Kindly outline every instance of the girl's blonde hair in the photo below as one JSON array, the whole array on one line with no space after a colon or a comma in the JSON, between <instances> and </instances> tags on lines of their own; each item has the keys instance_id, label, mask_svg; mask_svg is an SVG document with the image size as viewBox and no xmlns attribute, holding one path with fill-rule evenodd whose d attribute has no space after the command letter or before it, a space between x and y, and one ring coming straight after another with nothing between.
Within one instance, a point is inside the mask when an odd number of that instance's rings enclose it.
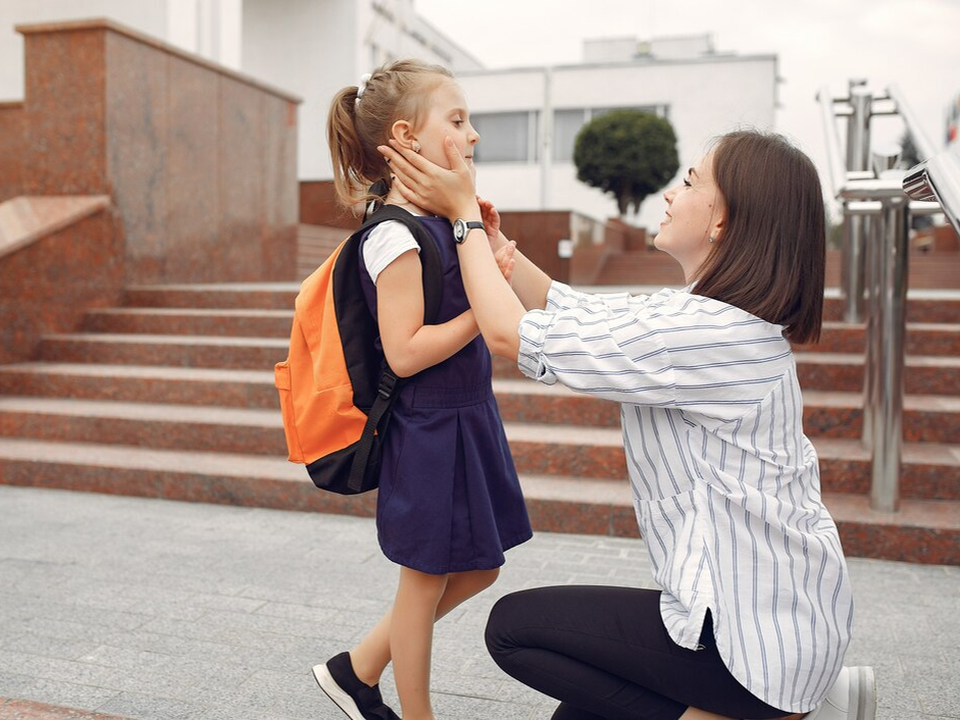
<instances>
[{"instance_id":1,"label":"girl's blonde hair","mask_svg":"<svg viewBox=\"0 0 960 720\"><path fill-rule=\"evenodd\" d=\"M327 131L333 165L335 190L339 201L348 206L381 198L385 193L370 193L370 186L379 181L385 181L380 187L389 188L389 167L377 147L386 143L393 125L397 120L408 120L416 129L422 123L430 95L443 80L453 78L452 73L444 67L415 60L401 60L382 66L372 73L358 101L359 86L347 86L337 93L332 102L328 117Z\"/></svg>"}]
</instances>

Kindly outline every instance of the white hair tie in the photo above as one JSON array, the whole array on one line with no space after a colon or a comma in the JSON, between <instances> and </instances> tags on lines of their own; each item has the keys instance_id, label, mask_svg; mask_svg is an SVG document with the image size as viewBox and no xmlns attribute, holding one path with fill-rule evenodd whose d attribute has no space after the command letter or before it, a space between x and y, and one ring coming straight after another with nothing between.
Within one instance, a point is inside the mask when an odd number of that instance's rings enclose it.
<instances>
[{"instance_id":1,"label":"white hair tie","mask_svg":"<svg viewBox=\"0 0 960 720\"><path fill-rule=\"evenodd\" d=\"M371 73L366 73L361 76L359 86L358 84L357 96L355 102L359 103L365 91L367 83L371 78Z\"/></svg>"}]
</instances>

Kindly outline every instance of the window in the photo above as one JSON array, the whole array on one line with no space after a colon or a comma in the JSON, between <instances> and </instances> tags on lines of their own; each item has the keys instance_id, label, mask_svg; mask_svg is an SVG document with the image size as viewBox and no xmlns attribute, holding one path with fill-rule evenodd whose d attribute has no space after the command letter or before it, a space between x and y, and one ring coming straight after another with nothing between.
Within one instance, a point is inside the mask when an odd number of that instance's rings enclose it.
<instances>
[{"instance_id":1,"label":"window","mask_svg":"<svg viewBox=\"0 0 960 720\"><path fill-rule=\"evenodd\" d=\"M471 115L470 121L480 136L480 140L475 151L475 162L537 162L537 123L539 114L535 111L521 111L523 112L485 113Z\"/></svg>"},{"instance_id":2,"label":"window","mask_svg":"<svg viewBox=\"0 0 960 720\"><path fill-rule=\"evenodd\" d=\"M629 107L560 109L554 112L553 142L553 161L559 163L564 162L572 164L576 137L584 125L592 119L616 110L630 109L654 114L667 119L669 107L664 105Z\"/></svg>"},{"instance_id":3,"label":"window","mask_svg":"<svg viewBox=\"0 0 960 720\"><path fill-rule=\"evenodd\" d=\"M576 136L587 121L587 112L583 108L573 110L557 110L554 114L553 147L553 156L554 162L572 162Z\"/></svg>"}]
</instances>

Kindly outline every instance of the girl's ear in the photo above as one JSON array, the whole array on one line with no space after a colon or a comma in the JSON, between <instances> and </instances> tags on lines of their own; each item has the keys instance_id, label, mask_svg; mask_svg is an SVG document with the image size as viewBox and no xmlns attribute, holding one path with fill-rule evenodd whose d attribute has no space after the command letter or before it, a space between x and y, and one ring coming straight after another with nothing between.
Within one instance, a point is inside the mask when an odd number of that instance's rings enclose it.
<instances>
[{"instance_id":1,"label":"girl's ear","mask_svg":"<svg viewBox=\"0 0 960 720\"><path fill-rule=\"evenodd\" d=\"M391 126L391 137L405 148L411 148L414 142L414 138L411 124L405 120L398 120Z\"/></svg>"}]
</instances>

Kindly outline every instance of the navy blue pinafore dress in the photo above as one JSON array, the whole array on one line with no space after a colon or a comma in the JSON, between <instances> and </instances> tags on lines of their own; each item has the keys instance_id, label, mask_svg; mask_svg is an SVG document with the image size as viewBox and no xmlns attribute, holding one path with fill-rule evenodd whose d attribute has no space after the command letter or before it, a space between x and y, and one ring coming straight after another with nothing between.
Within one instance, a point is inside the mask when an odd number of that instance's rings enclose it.
<instances>
[{"instance_id":1,"label":"navy blue pinafore dress","mask_svg":"<svg viewBox=\"0 0 960 720\"><path fill-rule=\"evenodd\" d=\"M479 335L453 356L409 378L397 400L383 442L376 521L380 546L386 557L396 563L425 573L440 574L497 568L505 562L504 551L533 537L531 527L491 384L492 368L490 352ZM437 241L443 272L442 291L437 323L447 322L470 308L462 282L451 224L445 218L417 217ZM362 261L363 239L360 245L361 280L370 311L377 317L376 288Z\"/></svg>"}]
</instances>

